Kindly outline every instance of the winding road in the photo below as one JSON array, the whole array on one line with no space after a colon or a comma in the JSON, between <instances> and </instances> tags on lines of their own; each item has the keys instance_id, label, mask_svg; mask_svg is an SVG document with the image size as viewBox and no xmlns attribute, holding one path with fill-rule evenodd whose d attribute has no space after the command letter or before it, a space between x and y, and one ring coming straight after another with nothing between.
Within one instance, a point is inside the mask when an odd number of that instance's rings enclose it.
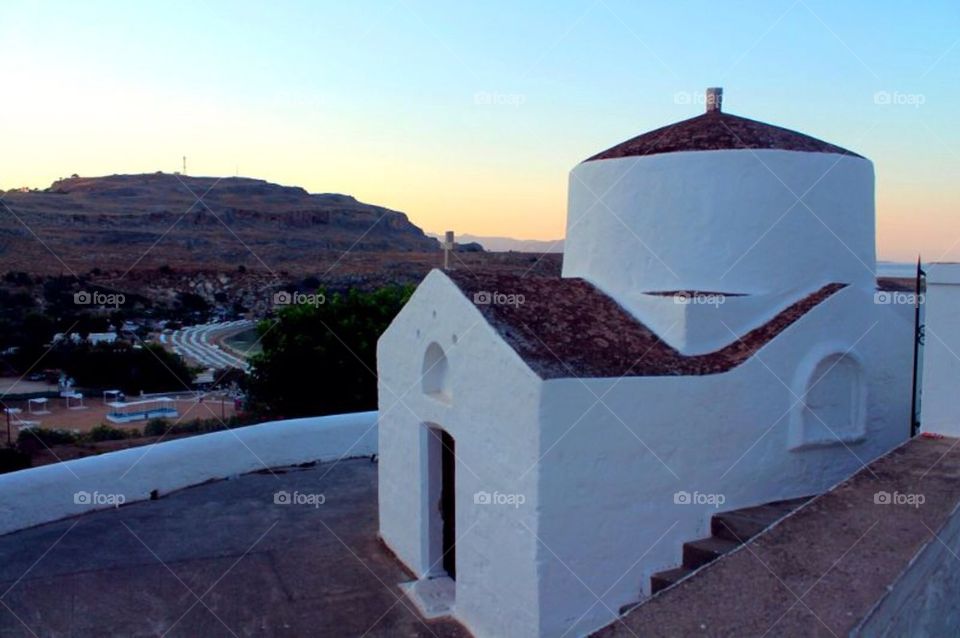
<instances>
[{"instance_id":1,"label":"winding road","mask_svg":"<svg viewBox=\"0 0 960 638\"><path fill-rule=\"evenodd\" d=\"M255 326L257 322L250 320L236 320L232 321L204 324L186 327L169 334L160 334L159 341L174 352L203 366L220 369L227 367L237 368L246 371L250 368L245 360L222 348L215 341L225 335L245 331Z\"/></svg>"}]
</instances>

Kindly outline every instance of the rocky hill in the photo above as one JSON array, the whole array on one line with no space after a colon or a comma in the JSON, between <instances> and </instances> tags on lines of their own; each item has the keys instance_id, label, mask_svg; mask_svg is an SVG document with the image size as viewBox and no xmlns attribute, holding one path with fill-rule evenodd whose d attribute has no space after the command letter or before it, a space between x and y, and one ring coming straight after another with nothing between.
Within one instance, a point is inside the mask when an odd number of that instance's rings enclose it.
<instances>
[{"instance_id":1,"label":"rocky hill","mask_svg":"<svg viewBox=\"0 0 960 638\"><path fill-rule=\"evenodd\" d=\"M321 263L334 264L347 250L352 255L386 253L436 253L440 244L411 222L404 213L361 202L350 196L338 194L311 194L299 187L283 186L256 179L233 177L194 177L164 173L147 174L63 179L44 190L2 192L4 206L0 206L0 270L52 272L171 267L221 268L242 266L254 270L315 271Z\"/></svg>"}]
</instances>

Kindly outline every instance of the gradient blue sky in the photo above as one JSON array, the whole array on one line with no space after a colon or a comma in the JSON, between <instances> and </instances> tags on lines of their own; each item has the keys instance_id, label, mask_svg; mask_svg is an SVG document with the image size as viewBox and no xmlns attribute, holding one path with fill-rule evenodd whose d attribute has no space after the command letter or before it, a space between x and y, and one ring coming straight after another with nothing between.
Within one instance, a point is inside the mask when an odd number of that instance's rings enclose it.
<instances>
[{"instance_id":1,"label":"gradient blue sky","mask_svg":"<svg viewBox=\"0 0 960 638\"><path fill-rule=\"evenodd\" d=\"M58 177L177 169L185 153L190 174L242 174L305 187L313 192L342 192L405 211L425 229L550 239L563 235L567 171L585 157L635 134L700 113L699 95L706 86L723 85L727 111L797 129L857 151L876 162L880 257L908 260L920 250L929 259L960 259L960 136L956 114L960 101L960 4L956 2L843 2L812 0L753 2L619 2L614 0L454 3L407 0L372 2L6 2L0 5L0 147L0 187L45 186Z\"/></svg>"}]
</instances>

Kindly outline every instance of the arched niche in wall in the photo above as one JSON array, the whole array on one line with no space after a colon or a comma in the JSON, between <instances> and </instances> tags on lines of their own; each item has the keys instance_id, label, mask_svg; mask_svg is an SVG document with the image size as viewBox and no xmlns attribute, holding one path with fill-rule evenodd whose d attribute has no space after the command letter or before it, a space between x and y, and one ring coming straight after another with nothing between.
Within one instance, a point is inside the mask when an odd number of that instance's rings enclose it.
<instances>
[{"instance_id":1,"label":"arched niche in wall","mask_svg":"<svg viewBox=\"0 0 960 638\"><path fill-rule=\"evenodd\" d=\"M864 440L866 432L866 382L862 364L856 356L843 352L833 352L817 359L812 365L808 363L800 376L801 382L795 391L799 398L791 422L790 447L794 449L854 443Z\"/></svg>"},{"instance_id":2,"label":"arched niche in wall","mask_svg":"<svg viewBox=\"0 0 960 638\"><path fill-rule=\"evenodd\" d=\"M435 399L446 402L450 402L452 397L449 385L449 364L443 349L437 342L431 342L424 353L421 374L421 385L423 393Z\"/></svg>"}]
</instances>

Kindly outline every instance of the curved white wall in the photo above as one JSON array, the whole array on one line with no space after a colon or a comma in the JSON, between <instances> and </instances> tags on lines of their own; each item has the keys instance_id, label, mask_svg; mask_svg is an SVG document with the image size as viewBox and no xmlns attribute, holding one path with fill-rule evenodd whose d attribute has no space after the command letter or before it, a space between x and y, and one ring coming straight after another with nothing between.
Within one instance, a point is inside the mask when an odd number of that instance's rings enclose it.
<instances>
[{"instance_id":1,"label":"curved white wall","mask_svg":"<svg viewBox=\"0 0 960 638\"><path fill-rule=\"evenodd\" d=\"M310 462L369 455L377 451L377 411L276 421L138 447L14 472L0 475L0 534L104 508L110 504L77 501L80 493L119 496L126 503L149 499L151 491L157 490L161 495L190 486L264 469Z\"/></svg>"},{"instance_id":2,"label":"curved white wall","mask_svg":"<svg viewBox=\"0 0 960 638\"><path fill-rule=\"evenodd\" d=\"M860 283L873 287L875 260L874 183L873 164L866 159L843 155L773 150L725 150L672 153L584 162L570 173L568 216L563 276L585 278L616 298L635 292L689 289L706 291L765 293L829 282Z\"/></svg>"}]
</instances>

